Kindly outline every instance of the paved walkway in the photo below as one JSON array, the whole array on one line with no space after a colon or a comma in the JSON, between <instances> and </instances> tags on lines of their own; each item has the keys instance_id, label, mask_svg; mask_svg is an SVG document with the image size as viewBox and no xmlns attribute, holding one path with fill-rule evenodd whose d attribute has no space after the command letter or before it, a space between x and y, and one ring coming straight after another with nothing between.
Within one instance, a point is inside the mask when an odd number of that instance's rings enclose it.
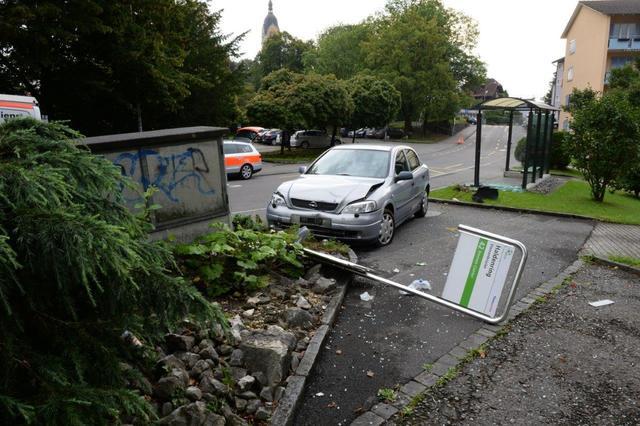
<instances>
[{"instance_id":1,"label":"paved walkway","mask_svg":"<svg viewBox=\"0 0 640 426\"><path fill-rule=\"evenodd\" d=\"M585 245L584 250L584 254L590 254L605 258L613 255L640 258L640 226L614 224L606 223L598 223L594 229L591 236Z\"/></svg>"}]
</instances>

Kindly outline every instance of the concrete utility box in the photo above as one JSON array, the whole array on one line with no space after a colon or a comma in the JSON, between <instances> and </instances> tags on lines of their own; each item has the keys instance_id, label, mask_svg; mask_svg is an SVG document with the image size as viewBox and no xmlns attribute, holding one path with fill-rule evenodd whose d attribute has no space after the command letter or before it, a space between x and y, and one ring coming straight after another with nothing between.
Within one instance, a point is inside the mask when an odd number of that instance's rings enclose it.
<instances>
[{"instance_id":1,"label":"concrete utility box","mask_svg":"<svg viewBox=\"0 0 640 426\"><path fill-rule=\"evenodd\" d=\"M159 239L174 235L179 241L188 241L206 232L209 224L214 221L222 221L229 223L230 218L222 144L222 137L228 129L209 127L190 127L143 132L111 135L87 138L82 141L95 154L103 155L119 167L123 175L131 177L138 187L135 191L123 187L125 201L131 209L143 201L142 193L152 185L159 190L153 195L152 202L162 207L153 213L152 219L156 229L152 234L152 238Z\"/></svg>"}]
</instances>

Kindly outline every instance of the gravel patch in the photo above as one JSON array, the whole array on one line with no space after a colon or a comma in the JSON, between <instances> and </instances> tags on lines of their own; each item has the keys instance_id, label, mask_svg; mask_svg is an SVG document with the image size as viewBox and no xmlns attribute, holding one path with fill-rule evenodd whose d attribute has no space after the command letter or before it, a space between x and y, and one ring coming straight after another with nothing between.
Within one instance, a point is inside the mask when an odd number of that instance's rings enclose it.
<instances>
[{"instance_id":1,"label":"gravel patch","mask_svg":"<svg viewBox=\"0 0 640 426\"><path fill-rule=\"evenodd\" d=\"M537 183L535 187L528 189L529 192L532 192L544 194L550 194L569 180L572 179L568 177L552 176Z\"/></svg>"},{"instance_id":2,"label":"gravel patch","mask_svg":"<svg viewBox=\"0 0 640 426\"><path fill-rule=\"evenodd\" d=\"M640 423L640 369L640 281L637 275L612 268L593 264L584 266L556 295L547 296L547 303L537 304L513 321L508 327L508 333L489 342L483 354L465 365L458 376L443 386L429 389L411 415L403 417L398 413L390 420L391 424L413 425L424 424L514 424L627 425ZM614 301L613 305L595 308L587 303L608 298Z\"/></svg>"}]
</instances>

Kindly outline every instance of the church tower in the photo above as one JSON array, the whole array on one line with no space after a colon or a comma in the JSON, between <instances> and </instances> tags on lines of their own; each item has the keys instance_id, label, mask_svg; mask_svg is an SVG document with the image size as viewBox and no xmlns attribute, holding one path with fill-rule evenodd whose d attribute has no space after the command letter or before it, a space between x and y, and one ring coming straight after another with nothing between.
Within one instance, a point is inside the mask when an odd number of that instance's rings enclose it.
<instances>
[{"instance_id":1,"label":"church tower","mask_svg":"<svg viewBox=\"0 0 640 426\"><path fill-rule=\"evenodd\" d=\"M273 13L273 5L271 0L269 0L268 9L268 13L265 19L263 24L262 35L262 41L263 43L271 36L280 32L277 19Z\"/></svg>"}]
</instances>

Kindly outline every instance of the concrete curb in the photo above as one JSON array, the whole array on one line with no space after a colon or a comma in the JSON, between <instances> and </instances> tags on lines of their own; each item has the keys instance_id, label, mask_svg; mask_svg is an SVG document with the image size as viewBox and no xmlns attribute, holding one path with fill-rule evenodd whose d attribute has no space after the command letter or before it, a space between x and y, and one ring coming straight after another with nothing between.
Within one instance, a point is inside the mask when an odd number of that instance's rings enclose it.
<instances>
[{"instance_id":1,"label":"concrete curb","mask_svg":"<svg viewBox=\"0 0 640 426\"><path fill-rule=\"evenodd\" d=\"M321 326L319 327L306 348L304 355L294 374L287 379L287 385L284 394L271 418L271 424L278 426L282 425L287 426L292 424L294 418L304 391L306 380L313 370L314 365L332 325L336 318L340 307L341 307L346 294L348 285L353 277L349 274L342 283L337 285L338 290L329 303L321 319ZM354 263L358 261L357 255L350 248L349 253L349 260Z\"/></svg>"},{"instance_id":2,"label":"concrete curb","mask_svg":"<svg viewBox=\"0 0 640 426\"><path fill-rule=\"evenodd\" d=\"M449 204L461 206L481 208L523 213L544 215L556 217L577 219L593 221L598 221L607 222L602 220L587 216L567 213L554 212L531 209L512 207L495 205L491 205L450 200L446 199L432 198L430 197L428 201L441 204Z\"/></svg>"},{"instance_id":3,"label":"concrete curb","mask_svg":"<svg viewBox=\"0 0 640 426\"><path fill-rule=\"evenodd\" d=\"M538 298L548 295L568 278L577 272L584 264L583 260L578 259L555 277L541 284L512 305L507 320L498 325L485 324L433 363L430 370L422 372L400 388L397 400L390 405L392 409L388 409L389 404L376 404L371 410L364 413L351 423L351 426L382 425L399 411L408 406L413 398L432 387L437 386L443 376L447 375L451 369L457 368L470 352L477 349L498 334L512 320L530 308Z\"/></svg>"},{"instance_id":4,"label":"concrete curb","mask_svg":"<svg viewBox=\"0 0 640 426\"><path fill-rule=\"evenodd\" d=\"M640 275L640 268L635 267L614 261L604 258L600 256L592 255L587 255L593 258L597 262L609 266L616 267L622 270L632 273Z\"/></svg>"}]
</instances>

